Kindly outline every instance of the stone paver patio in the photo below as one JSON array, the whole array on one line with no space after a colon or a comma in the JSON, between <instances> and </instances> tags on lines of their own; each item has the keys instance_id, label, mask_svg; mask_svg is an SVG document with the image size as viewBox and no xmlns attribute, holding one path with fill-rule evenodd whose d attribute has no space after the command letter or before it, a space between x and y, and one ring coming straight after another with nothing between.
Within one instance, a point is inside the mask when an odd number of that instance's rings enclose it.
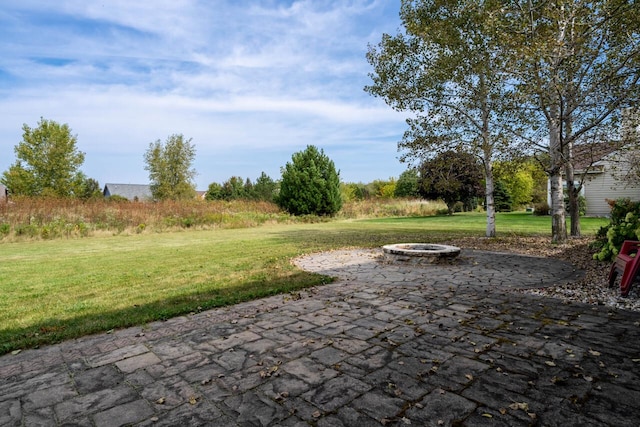
<instances>
[{"instance_id":1,"label":"stone paver patio","mask_svg":"<svg viewBox=\"0 0 640 427\"><path fill-rule=\"evenodd\" d=\"M417 267L381 263L378 250L350 250L311 255L294 261L302 268L339 278L335 283L295 294L282 295L64 343L0 357L0 426L118 426L122 425L303 426L449 426L640 426L640 313L572 303L520 293L518 289L571 281L580 274L570 265L558 260L476 251L463 251L459 264Z\"/></svg>"}]
</instances>

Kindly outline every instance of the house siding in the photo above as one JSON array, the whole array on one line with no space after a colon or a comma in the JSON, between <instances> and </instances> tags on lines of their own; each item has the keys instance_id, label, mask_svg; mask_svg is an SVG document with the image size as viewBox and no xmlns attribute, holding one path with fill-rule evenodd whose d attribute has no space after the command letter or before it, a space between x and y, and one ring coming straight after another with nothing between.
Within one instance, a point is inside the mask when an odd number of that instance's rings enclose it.
<instances>
[{"instance_id":1,"label":"house siding","mask_svg":"<svg viewBox=\"0 0 640 427\"><path fill-rule=\"evenodd\" d=\"M628 198L634 201L640 201L640 186L627 184L616 179L610 171L610 164L604 161L604 172L589 174L584 184L587 209L586 215L591 216L610 216L610 207L606 199L613 200L623 198Z\"/></svg>"}]
</instances>

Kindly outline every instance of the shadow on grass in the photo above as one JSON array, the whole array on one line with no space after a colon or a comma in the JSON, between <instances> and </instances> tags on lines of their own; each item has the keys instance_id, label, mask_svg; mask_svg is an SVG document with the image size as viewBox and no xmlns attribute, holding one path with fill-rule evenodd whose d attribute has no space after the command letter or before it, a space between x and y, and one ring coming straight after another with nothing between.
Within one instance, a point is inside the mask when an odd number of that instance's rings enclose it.
<instances>
[{"instance_id":1,"label":"shadow on grass","mask_svg":"<svg viewBox=\"0 0 640 427\"><path fill-rule=\"evenodd\" d=\"M57 343L66 340L116 329L143 325L154 321L165 320L182 315L235 304L274 295L287 293L332 282L332 278L309 272L297 271L287 275L260 279L202 293L195 293L121 309L74 317L65 320L51 319L24 328L4 329L0 330L0 354Z\"/></svg>"}]
</instances>

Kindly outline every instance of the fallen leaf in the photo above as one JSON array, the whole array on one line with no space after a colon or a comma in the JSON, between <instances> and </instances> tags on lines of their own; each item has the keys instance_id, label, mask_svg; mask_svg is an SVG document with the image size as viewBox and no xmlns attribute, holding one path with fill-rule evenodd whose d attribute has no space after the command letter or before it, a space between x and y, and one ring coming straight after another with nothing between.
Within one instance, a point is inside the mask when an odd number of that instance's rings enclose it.
<instances>
[{"instance_id":1,"label":"fallen leaf","mask_svg":"<svg viewBox=\"0 0 640 427\"><path fill-rule=\"evenodd\" d=\"M529 409L528 404L525 402L515 402L508 406L512 409L515 410L519 410L528 411Z\"/></svg>"},{"instance_id":2,"label":"fallen leaf","mask_svg":"<svg viewBox=\"0 0 640 427\"><path fill-rule=\"evenodd\" d=\"M552 361L546 361L545 364L552 367L556 366L556 364Z\"/></svg>"},{"instance_id":3,"label":"fallen leaf","mask_svg":"<svg viewBox=\"0 0 640 427\"><path fill-rule=\"evenodd\" d=\"M20 349L18 349L11 352L12 355L16 355L20 353L22 350Z\"/></svg>"},{"instance_id":4,"label":"fallen leaf","mask_svg":"<svg viewBox=\"0 0 640 427\"><path fill-rule=\"evenodd\" d=\"M312 417L317 418L319 418L321 416L321 412L319 411L315 411L312 415Z\"/></svg>"},{"instance_id":5,"label":"fallen leaf","mask_svg":"<svg viewBox=\"0 0 640 427\"><path fill-rule=\"evenodd\" d=\"M156 403L161 405L165 403L165 398L163 397L161 398L160 398L157 400L156 400L155 404Z\"/></svg>"},{"instance_id":6,"label":"fallen leaf","mask_svg":"<svg viewBox=\"0 0 640 427\"><path fill-rule=\"evenodd\" d=\"M601 354L600 352L592 350L589 350L589 353L594 356L600 356Z\"/></svg>"},{"instance_id":7,"label":"fallen leaf","mask_svg":"<svg viewBox=\"0 0 640 427\"><path fill-rule=\"evenodd\" d=\"M191 405L195 405L197 402L197 397L195 396L190 396L189 398L189 402Z\"/></svg>"},{"instance_id":8,"label":"fallen leaf","mask_svg":"<svg viewBox=\"0 0 640 427\"><path fill-rule=\"evenodd\" d=\"M488 413L484 413L483 412L482 417L489 418L493 418L493 415L492 415Z\"/></svg>"},{"instance_id":9,"label":"fallen leaf","mask_svg":"<svg viewBox=\"0 0 640 427\"><path fill-rule=\"evenodd\" d=\"M468 374L464 376L470 381L473 381L474 377L472 376L474 375Z\"/></svg>"},{"instance_id":10,"label":"fallen leaf","mask_svg":"<svg viewBox=\"0 0 640 427\"><path fill-rule=\"evenodd\" d=\"M500 408L499 411L502 415L505 415L507 413L507 409L505 408Z\"/></svg>"}]
</instances>

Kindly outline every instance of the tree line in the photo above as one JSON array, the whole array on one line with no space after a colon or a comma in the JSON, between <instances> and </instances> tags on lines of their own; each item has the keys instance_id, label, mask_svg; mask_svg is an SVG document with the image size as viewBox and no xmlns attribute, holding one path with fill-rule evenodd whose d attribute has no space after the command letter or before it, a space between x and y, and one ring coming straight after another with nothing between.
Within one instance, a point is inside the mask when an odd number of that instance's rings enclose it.
<instances>
[{"instance_id":1,"label":"tree line","mask_svg":"<svg viewBox=\"0 0 640 427\"><path fill-rule=\"evenodd\" d=\"M339 172L324 151L309 145L305 150L294 154L291 161L282 168L282 177L275 181L264 172L254 181L234 175L222 183L211 182L205 194L205 200L252 200L274 202L293 214L331 215L338 212L344 201L371 199L407 198L442 199L447 205L450 213L459 210L473 210L479 205L478 199L483 196L483 178L480 164L473 156L462 152L445 152L425 162L418 168L409 168L398 177L366 183L340 183ZM85 176L79 169L84 160L84 154L77 149L77 137L72 135L68 125L42 119L34 129L25 124L23 139L15 148L17 160L0 178L15 196L44 196L88 198L102 196L98 182ZM168 137L165 142L158 140L151 143L144 154L145 168L149 173L153 200L192 200L196 193L193 180L197 172L192 167L197 150L193 142L179 133ZM497 162L494 167L496 179L496 210L505 211L543 201L546 196L546 176L533 160Z\"/></svg>"}]
</instances>

